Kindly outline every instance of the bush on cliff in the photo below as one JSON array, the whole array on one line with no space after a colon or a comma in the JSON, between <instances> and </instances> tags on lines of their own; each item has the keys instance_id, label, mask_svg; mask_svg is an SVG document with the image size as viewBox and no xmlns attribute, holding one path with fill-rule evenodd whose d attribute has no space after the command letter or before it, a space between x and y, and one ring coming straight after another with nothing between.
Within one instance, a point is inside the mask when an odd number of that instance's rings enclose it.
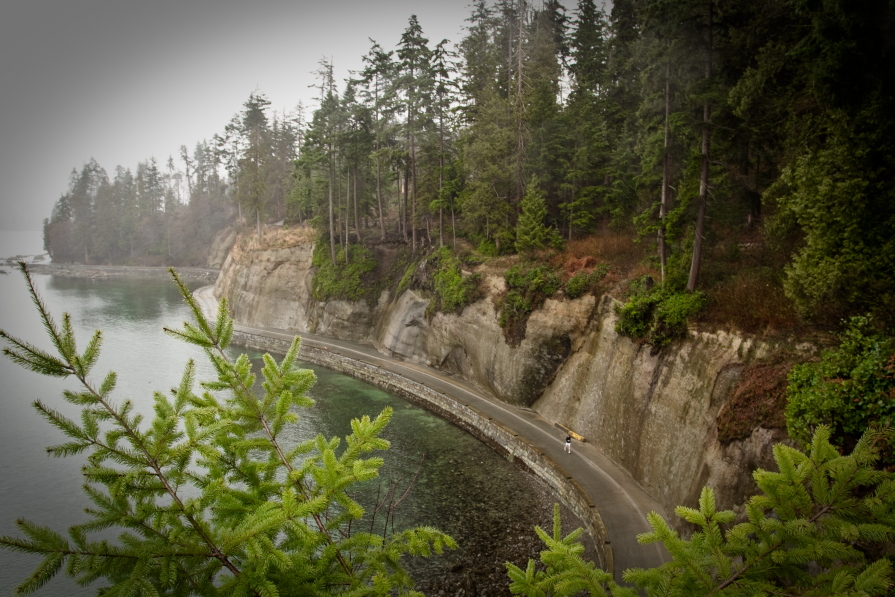
<instances>
[{"instance_id":1,"label":"bush on cliff","mask_svg":"<svg viewBox=\"0 0 895 597\"><path fill-rule=\"evenodd\" d=\"M601 280L605 277L609 270L608 264L603 264L591 271L578 271L568 280L564 283L563 288L566 296L571 299L576 299L593 290Z\"/></svg>"},{"instance_id":2,"label":"bush on cliff","mask_svg":"<svg viewBox=\"0 0 895 597\"><path fill-rule=\"evenodd\" d=\"M616 309L619 319L616 324L617 333L636 339L659 349L667 345L673 340L685 336L687 329L687 322L705 307L705 295L700 292L675 292L662 287L649 287L641 278L632 283L632 291L628 301Z\"/></svg>"},{"instance_id":3,"label":"bush on cliff","mask_svg":"<svg viewBox=\"0 0 895 597\"><path fill-rule=\"evenodd\" d=\"M500 317L499 322L504 331L508 342L512 345L516 345L524 338L527 319L532 312L542 306L546 300L561 288L560 274L548 265L529 262L524 262L511 267L504 276L508 287L507 293L500 303Z\"/></svg>"},{"instance_id":4,"label":"bush on cliff","mask_svg":"<svg viewBox=\"0 0 895 597\"><path fill-rule=\"evenodd\" d=\"M68 314L58 326L36 293L23 265L29 289L55 353L50 353L0 331L7 357L26 368L47 376L76 379L79 390L64 390L64 400L81 411L80 420L67 418L56 409L38 400L36 411L66 436L65 442L47 449L54 457L89 453L83 473L90 502L87 522L70 527L67 536L24 519L17 522L22 535L0 537L2 548L42 556L42 561L17 589L18 595L36 591L62 570L82 584L103 580L107 586L100 594L140 596L234 595L249 596L296 595L418 595L400 561L404 555L425 556L456 545L449 536L427 526L392 532L350 496L355 484L377 478L383 459L369 455L389 448L380 436L392 413L388 408L373 420L366 416L351 422L352 433L343 440L316 435L289 449L283 443L283 433L298 420L297 410L312 405L306 393L316 380L312 371L294 367L300 344L297 336L281 363L264 354L262 391L256 392L250 361L244 354L232 362L226 350L234 327L222 300L216 321L207 320L190 293L175 274L175 279L196 320L177 330L165 330L170 336L203 348L217 376L196 392L194 362L186 364L181 384L170 396L155 392L155 415L147 426L132 410L131 401L115 402L116 373L108 373L100 384L93 383L102 337L99 331L79 353ZM111 528L120 530L118 542L90 539L90 533Z\"/></svg>"},{"instance_id":5,"label":"bush on cliff","mask_svg":"<svg viewBox=\"0 0 895 597\"><path fill-rule=\"evenodd\" d=\"M892 425L895 421L895 339L887 337L876 331L870 318L862 316L850 318L846 330L839 336L840 344L836 349L824 352L819 361L801 364L794 367L788 376L786 419L790 437L806 443L819 425L826 425L832 428L834 443L847 449L871 425ZM885 462L895 466L895 446L890 446L885 453Z\"/></svg>"},{"instance_id":6,"label":"bush on cliff","mask_svg":"<svg viewBox=\"0 0 895 597\"><path fill-rule=\"evenodd\" d=\"M358 300L363 298L368 288L363 281L364 275L374 271L376 267L376 262L371 251L361 245L348 245L348 258L346 260L346 249L341 247L337 251L336 265L331 262L328 243L319 239L315 246L311 264L316 268L312 284L312 290L315 300L322 302L329 300Z\"/></svg>"},{"instance_id":7,"label":"bush on cliff","mask_svg":"<svg viewBox=\"0 0 895 597\"><path fill-rule=\"evenodd\" d=\"M442 247L433 253L431 260L435 268L433 276L433 284L437 299L429 305L434 305L435 310L447 313L458 312L479 298L480 294L479 289L480 276L476 274L463 275L461 262L448 247Z\"/></svg>"},{"instance_id":8,"label":"bush on cliff","mask_svg":"<svg viewBox=\"0 0 895 597\"><path fill-rule=\"evenodd\" d=\"M757 470L753 473L760 492L745 505L746 520L735 525L736 513L717 510L713 490L704 487L697 508L678 507L675 513L696 528L689 540L681 538L656 512L647 516L652 530L637 537L640 543L662 543L672 558L657 568L625 570L623 579L637 588L620 587L609 573L582 559L581 528L562 538L557 509L552 536L538 527L537 532L545 544L540 563L529 561L525 569L507 563L511 593L533 597L561 597L579 595L626 597L646 596L725 596L782 595L870 597L888 595L893 583L891 561L881 556L895 536L895 475L878 469L880 446L891 442L895 435L890 429L867 431L850 454L843 456L831 442L829 428L817 428L806 453L784 445L775 446L774 455L779 472Z\"/></svg>"}]
</instances>

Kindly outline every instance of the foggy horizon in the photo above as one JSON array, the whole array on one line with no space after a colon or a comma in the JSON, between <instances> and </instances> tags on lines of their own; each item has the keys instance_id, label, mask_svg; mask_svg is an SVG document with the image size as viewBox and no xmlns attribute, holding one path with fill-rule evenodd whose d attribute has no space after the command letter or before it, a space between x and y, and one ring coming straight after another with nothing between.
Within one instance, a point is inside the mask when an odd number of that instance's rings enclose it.
<instances>
[{"instance_id":1,"label":"foggy horizon","mask_svg":"<svg viewBox=\"0 0 895 597\"><path fill-rule=\"evenodd\" d=\"M412 14L416 14L431 46L446 38L457 44L470 11L469 1L427 2L400 0L378 3L343 0L325 4L268 0L250 4L236 0L189 0L127 5L111 0L13 0L0 27L3 75L0 159L2 181L0 231L39 231L55 203L68 189L69 174L93 158L110 174L118 165L133 171L138 163L154 157L162 168L171 155L180 168L179 147L185 144L191 152L196 144L220 132L253 92L262 92L271 102L270 113L294 110L302 101L309 119L314 107L313 72L322 58L332 59L339 88L351 70L359 69L373 39L387 50L394 49Z\"/></svg>"}]
</instances>

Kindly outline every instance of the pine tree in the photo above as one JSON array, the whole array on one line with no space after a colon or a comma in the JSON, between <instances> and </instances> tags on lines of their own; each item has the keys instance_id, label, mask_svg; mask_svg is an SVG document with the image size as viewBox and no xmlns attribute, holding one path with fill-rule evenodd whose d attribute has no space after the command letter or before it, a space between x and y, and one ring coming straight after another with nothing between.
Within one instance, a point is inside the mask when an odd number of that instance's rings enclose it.
<instances>
[{"instance_id":1,"label":"pine tree","mask_svg":"<svg viewBox=\"0 0 895 597\"><path fill-rule=\"evenodd\" d=\"M261 393L253 391L255 376L245 354L232 361L226 351L234 328L223 300L215 321L208 321L173 269L172 275L196 320L166 334L202 348L218 376L195 387L195 364L187 363L180 385L169 396L155 392L155 417L145 425L129 400L118 402L112 397L118 376L111 371L96 385L94 370L102 342L102 332L96 332L81 353L77 350L71 320L67 313L58 325L36 292L25 265L19 265L56 355L0 330L5 355L23 367L46 376L77 379L79 388L64 391L64 401L81 408L80 420L68 418L42 400L34 403L39 414L67 437L62 443L48 448L49 454L59 457L89 452L85 474L89 521L69 528L68 536L26 520L17 522L23 536L0 536L2 548L40 555L44 560L17 589L17 594L30 594L63 570L83 584L104 579L113 595L249 595L260 596L314 594L378 595L413 594L412 581L399 563L403 554L427 555L455 545L451 538L432 528L419 527L387 535L358 531L365 510L347 493L353 484L375 479L383 460L373 454L389 446L380 436L392 413L387 409L374 419L367 417L352 421L352 434L342 440L318 435L290 448L283 443L284 431L298 419L297 410L313 403L305 394L315 380L313 372L294 367L300 344L297 337L280 363L265 354ZM122 530L117 542L90 540L89 533L114 526ZM374 528L368 519L363 528Z\"/></svg>"},{"instance_id":2,"label":"pine tree","mask_svg":"<svg viewBox=\"0 0 895 597\"><path fill-rule=\"evenodd\" d=\"M528 253L556 245L559 241L556 231L545 224L547 213L545 196L540 187L540 180L535 176L528 184L521 203L522 212L517 222L515 248L520 253Z\"/></svg>"},{"instance_id":3,"label":"pine tree","mask_svg":"<svg viewBox=\"0 0 895 597\"><path fill-rule=\"evenodd\" d=\"M867 431L851 453L843 456L829 441L829 429L823 426L816 431L806 453L783 444L773 447L778 472L755 470L754 477L760 492L745 504L746 520L736 525L734 511L717 511L713 490L704 487L697 508L678 507L675 513L696 528L690 539L682 539L656 512L647 517L653 530L637 537L641 543L662 542L672 559L657 568L625 570L624 579L648 596L671 595L685 596L828 595L863 597L887 595L893 585L891 561L878 555L895 536L895 474L878 469L880 446L890 444L895 436L891 429ZM608 574L581 559L580 529L565 538L560 536L559 517L556 511L553 537L537 529L547 548L540 556L545 570L530 561L526 570L507 564L513 593L532 596L570 596L585 591L594 596L632 597L639 593L616 584Z\"/></svg>"},{"instance_id":4,"label":"pine tree","mask_svg":"<svg viewBox=\"0 0 895 597\"><path fill-rule=\"evenodd\" d=\"M401 37L397 52L400 62L398 66L399 73L397 83L403 94L407 116L405 125L409 173L409 191L411 198L411 234L413 251L417 249L418 209L418 143L425 118L423 111L427 108L427 99L433 86L431 67L432 52L428 46L428 39L423 36L423 32L416 15L411 15L408 25Z\"/></svg>"}]
</instances>

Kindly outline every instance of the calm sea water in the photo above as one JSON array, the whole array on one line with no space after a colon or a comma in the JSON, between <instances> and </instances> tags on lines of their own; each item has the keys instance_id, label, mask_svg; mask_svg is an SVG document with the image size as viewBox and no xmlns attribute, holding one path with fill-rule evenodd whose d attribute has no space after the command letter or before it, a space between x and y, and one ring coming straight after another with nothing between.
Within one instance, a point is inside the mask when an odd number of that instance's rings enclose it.
<instances>
[{"instance_id":1,"label":"calm sea water","mask_svg":"<svg viewBox=\"0 0 895 597\"><path fill-rule=\"evenodd\" d=\"M387 453L382 485L370 484L362 490L369 501L396 480L403 487L421 465L418 479L397 513L399 527L425 523L446 530L463 543L470 533L487 533L519 523L539 507L520 471L469 435L420 408L352 378L306 364L317 372L318 382L311 393L317 405L302 413L302 420L290 433L294 442L320 432L329 437L350 434L350 419L364 414L375 415L388 405L396 411L384 435L393 445ZM130 398L139 410L150 414L153 390L166 391L178 383L187 358L202 359L200 352L161 333L162 326L176 326L189 316L172 284L159 280L88 280L36 275L33 280L53 313L70 312L82 347L94 329L104 329L103 355L97 367L97 377L112 369L119 373L118 399ZM44 378L20 369L4 357L0 361L0 535L18 534L13 523L19 516L62 532L71 524L85 519L82 509L89 504L81 491L80 457L57 459L46 456L45 447L62 441L61 435L36 415L31 403L38 399L66 413L75 414L75 408L63 402L59 394L70 382ZM49 349L19 272L5 268L8 274L0 276L0 328ZM7 595L36 566L37 558L0 550L0 596ZM96 587L81 588L62 575L36 593L40 596L75 596L95 594ZM449 568L462 551L453 553L436 564L424 564L430 574L439 568ZM199 367L199 379L211 377L210 366ZM471 537L468 543L481 545L484 539ZM249 352L256 365L261 354Z\"/></svg>"}]
</instances>

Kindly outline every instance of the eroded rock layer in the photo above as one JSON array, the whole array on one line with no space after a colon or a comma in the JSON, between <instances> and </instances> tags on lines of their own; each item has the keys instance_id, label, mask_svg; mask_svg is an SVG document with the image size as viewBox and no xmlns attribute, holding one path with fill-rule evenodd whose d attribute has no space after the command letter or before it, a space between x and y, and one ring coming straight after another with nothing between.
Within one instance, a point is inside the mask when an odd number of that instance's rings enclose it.
<instances>
[{"instance_id":1,"label":"eroded rock layer","mask_svg":"<svg viewBox=\"0 0 895 597\"><path fill-rule=\"evenodd\" d=\"M228 299L235 321L244 325L319 334L371 345L383 354L435 367L461 377L508 403L532 408L546 418L576 431L626 468L670 513L677 504L693 505L703 485L714 487L722 507L733 507L754 491L751 468L771 466L771 445L786 438L784 430L757 426L748 437L723 444L718 441L717 418L720 410L730 399L747 365L774 359L784 346L724 332L695 332L657 353L615 332L615 300L608 296L549 300L529 318L524 338L516 347L506 343L495 306L504 286L502 277L482 271L486 296L457 314L426 315L430 298L424 291L408 290L395 297L385 290L373 306L366 301L315 302L311 294L313 242L305 241L274 248L255 247L251 242L237 242L224 263L214 294Z\"/></svg>"}]
</instances>

